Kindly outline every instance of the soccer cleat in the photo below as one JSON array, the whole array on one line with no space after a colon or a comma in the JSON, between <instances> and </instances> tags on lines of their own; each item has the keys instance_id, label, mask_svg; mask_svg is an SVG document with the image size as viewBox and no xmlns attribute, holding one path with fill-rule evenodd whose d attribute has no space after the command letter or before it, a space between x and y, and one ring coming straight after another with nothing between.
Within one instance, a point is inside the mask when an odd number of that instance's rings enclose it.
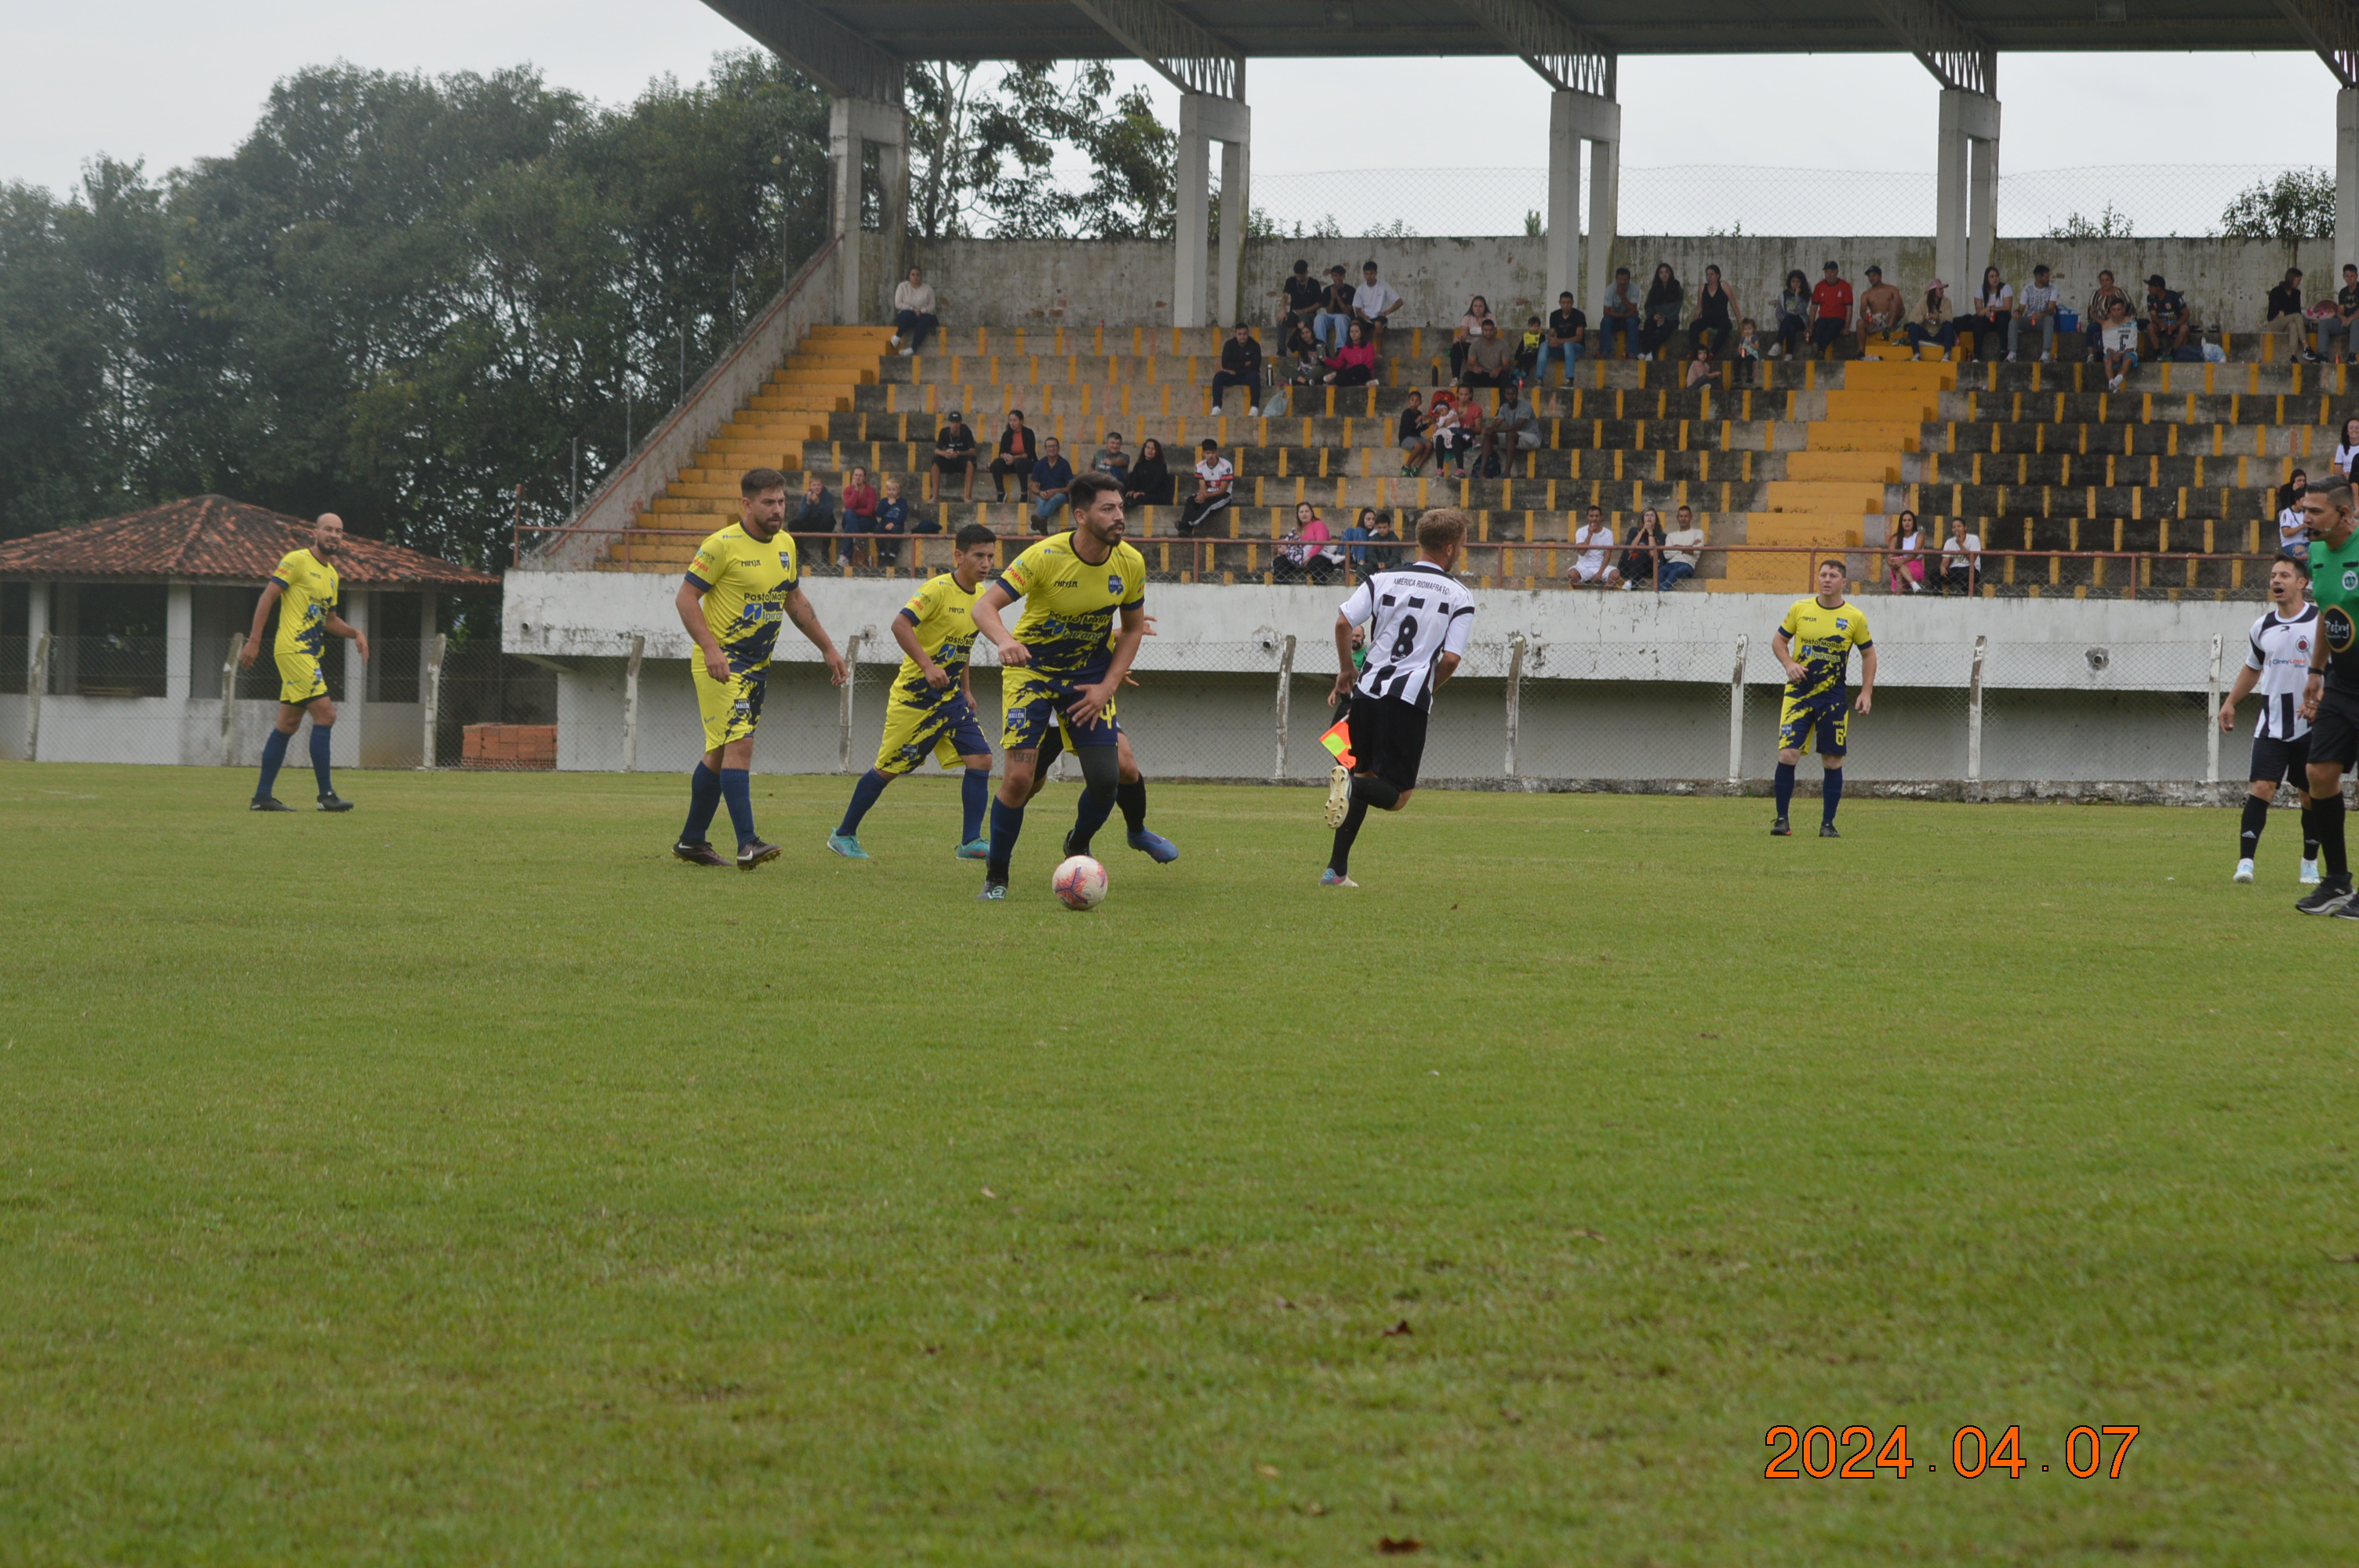
<instances>
[{"instance_id":1,"label":"soccer cleat","mask_svg":"<svg viewBox=\"0 0 2359 1568\"><path fill-rule=\"evenodd\" d=\"M2300 885L2310 886L2317 885L2321 879L2318 865L2315 860L2302 860L2300 864L2299 881Z\"/></svg>"},{"instance_id":2,"label":"soccer cleat","mask_svg":"<svg viewBox=\"0 0 2359 1568\"><path fill-rule=\"evenodd\" d=\"M2249 885L2255 881L2255 863L2251 858L2242 858L2237 862L2232 880L2236 884Z\"/></svg>"},{"instance_id":3,"label":"soccer cleat","mask_svg":"<svg viewBox=\"0 0 2359 1568\"><path fill-rule=\"evenodd\" d=\"M293 808L285 805L275 797L257 797L251 801L249 809L257 812L292 812Z\"/></svg>"},{"instance_id":4,"label":"soccer cleat","mask_svg":"<svg viewBox=\"0 0 2359 1568\"><path fill-rule=\"evenodd\" d=\"M318 809L324 812L336 813L346 812L353 809L353 803L342 799L332 791L318 796L317 802Z\"/></svg>"},{"instance_id":5,"label":"soccer cleat","mask_svg":"<svg viewBox=\"0 0 2359 1568\"><path fill-rule=\"evenodd\" d=\"M1319 879L1320 885L1332 887L1356 888L1360 885L1345 875L1337 872L1331 868L1322 870Z\"/></svg>"},{"instance_id":6,"label":"soccer cleat","mask_svg":"<svg viewBox=\"0 0 2359 1568\"><path fill-rule=\"evenodd\" d=\"M2299 913L2321 915L2335 914L2353 899L2353 886L2348 875L2328 879L2321 882L2315 892L2297 902L2295 907Z\"/></svg>"},{"instance_id":7,"label":"soccer cleat","mask_svg":"<svg viewBox=\"0 0 2359 1568\"><path fill-rule=\"evenodd\" d=\"M679 859L690 864L712 867L725 867L733 863L716 852L709 842L682 840L675 843L671 852Z\"/></svg>"},{"instance_id":8,"label":"soccer cleat","mask_svg":"<svg viewBox=\"0 0 2359 1568\"><path fill-rule=\"evenodd\" d=\"M1839 838L1841 835L1832 821L1823 821L1818 835L1822 838Z\"/></svg>"},{"instance_id":9,"label":"soccer cleat","mask_svg":"<svg viewBox=\"0 0 2359 1568\"><path fill-rule=\"evenodd\" d=\"M1344 765L1338 763L1332 767L1324 811L1325 825L1331 828L1341 828L1349 811L1351 789L1351 773Z\"/></svg>"},{"instance_id":10,"label":"soccer cleat","mask_svg":"<svg viewBox=\"0 0 2359 1568\"><path fill-rule=\"evenodd\" d=\"M1788 818L1781 816L1776 818L1770 830L1771 836L1791 836L1792 831Z\"/></svg>"},{"instance_id":11,"label":"soccer cleat","mask_svg":"<svg viewBox=\"0 0 2359 1568\"><path fill-rule=\"evenodd\" d=\"M855 860L864 860L872 858L859 843L855 836L842 833L831 834L827 841L827 847L834 853L844 858Z\"/></svg>"},{"instance_id":12,"label":"soccer cleat","mask_svg":"<svg viewBox=\"0 0 2359 1568\"><path fill-rule=\"evenodd\" d=\"M956 858L972 860L988 860L989 843L987 838L978 838L957 847L954 852Z\"/></svg>"},{"instance_id":13,"label":"soccer cleat","mask_svg":"<svg viewBox=\"0 0 2359 1568\"><path fill-rule=\"evenodd\" d=\"M992 902L1004 902L1007 895L1007 883L986 881L978 896L978 901Z\"/></svg>"},{"instance_id":14,"label":"soccer cleat","mask_svg":"<svg viewBox=\"0 0 2359 1568\"><path fill-rule=\"evenodd\" d=\"M777 857L782 852L780 847L756 838L740 845L735 863L740 871L749 871Z\"/></svg>"},{"instance_id":15,"label":"soccer cleat","mask_svg":"<svg viewBox=\"0 0 2359 1568\"><path fill-rule=\"evenodd\" d=\"M1147 854L1158 864L1170 863L1179 858L1179 849L1169 840L1149 830L1142 828L1125 836L1129 848Z\"/></svg>"}]
</instances>

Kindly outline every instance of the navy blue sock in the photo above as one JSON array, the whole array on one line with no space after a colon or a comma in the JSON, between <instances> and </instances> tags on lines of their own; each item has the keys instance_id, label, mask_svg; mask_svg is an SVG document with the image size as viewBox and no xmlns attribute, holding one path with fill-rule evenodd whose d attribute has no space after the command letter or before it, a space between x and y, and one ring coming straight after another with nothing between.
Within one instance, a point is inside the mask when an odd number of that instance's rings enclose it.
<instances>
[{"instance_id":1,"label":"navy blue sock","mask_svg":"<svg viewBox=\"0 0 2359 1568\"><path fill-rule=\"evenodd\" d=\"M988 768L979 769L969 768L964 773L962 785L962 844L972 843L981 833L984 812L989 799L990 772Z\"/></svg>"},{"instance_id":2,"label":"navy blue sock","mask_svg":"<svg viewBox=\"0 0 2359 1568\"><path fill-rule=\"evenodd\" d=\"M330 764L331 727L313 722L310 737L310 754L320 795L324 795L332 793Z\"/></svg>"},{"instance_id":3,"label":"navy blue sock","mask_svg":"<svg viewBox=\"0 0 2359 1568\"><path fill-rule=\"evenodd\" d=\"M1088 855L1094 834L1108 819L1115 805L1114 790L1098 791L1085 788L1080 798L1072 834L1068 842L1071 852L1078 855Z\"/></svg>"},{"instance_id":4,"label":"navy blue sock","mask_svg":"<svg viewBox=\"0 0 2359 1568\"><path fill-rule=\"evenodd\" d=\"M986 881L1005 884L1009 879L1009 860L1023 826L1025 809L1022 806L1011 806L995 798L990 808L990 840L986 874Z\"/></svg>"},{"instance_id":5,"label":"navy blue sock","mask_svg":"<svg viewBox=\"0 0 2359 1568\"><path fill-rule=\"evenodd\" d=\"M1824 773L1822 784L1822 821L1831 824L1834 819L1843 791L1843 772L1839 769L1827 769Z\"/></svg>"},{"instance_id":6,"label":"navy blue sock","mask_svg":"<svg viewBox=\"0 0 2359 1568\"><path fill-rule=\"evenodd\" d=\"M272 796L276 779L285 761L291 736L274 728L265 743L262 753L260 779L255 799L266 799Z\"/></svg>"},{"instance_id":7,"label":"navy blue sock","mask_svg":"<svg viewBox=\"0 0 2359 1568\"><path fill-rule=\"evenodd\" d=\"M863 818L891 782L891 777L873 768L864 773L856 784L849 805L837 831L840 836L854 836Z\"/></svg>"},{"instance_id":8,"label":"navy blue sock","mask_svg":"<svg viewBox=\"0 0 2359 1568\"><path fill-rule=\"evenodd\" d=\"M1776 816L1781 819L1788 817L1796 783L1796 764L1779 762L1775 771Z\"/></svg>"},{"instance_id":9,"label":"navy blue sock","mask_svg":"<svg viewBox=\"0 0 2359 1568\"><path fill-rule=\"evenodd\" d=\"M688 844L704 843L708 840L710 826L721 802L720 775L701 760L691 773L691 806L681 834L680 842Z\"/></svg>"},{"instance_id":10,"label":"navy blue sock","mask_svg":"<svg viewBox=\"0 0 2359 1568\"><path fill-rule=\"evenodd\" d=\"M726 803L740 848L756 838L748 770L723 767L719 775L720 791Z\"/></svg>"},{"instance_id":11,"label":"navy blue sock","mask_svg":"<svg viewBox=\"0 0 2359 1568\"><path fill-rule=\"evenodd\" d=\"M1134 835L1145 830L1147 804L1144 778L1138 781L1119 784L1116 793L1116 799L1125 819L1127 831Z\"/></svg>"}]
</instances>

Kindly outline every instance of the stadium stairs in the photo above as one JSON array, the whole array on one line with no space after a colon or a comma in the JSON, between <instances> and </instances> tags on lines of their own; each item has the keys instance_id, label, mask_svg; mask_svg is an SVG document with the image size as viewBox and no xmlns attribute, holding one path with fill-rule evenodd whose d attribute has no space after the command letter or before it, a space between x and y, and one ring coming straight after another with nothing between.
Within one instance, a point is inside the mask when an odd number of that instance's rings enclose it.
<instances>
[{"instance_id":1,"label":"stadium stairs","mask_svg":"<svg viewBox=\"0 0 2359 1568\"><path fill-rule=\"evenodd\" d=\"M974 502L925 501L933 433L951 410L965 412L986 464L1008 409L1021 407L1039 437L1057 436L1079 468L1110 430L1162 440L1186 496L1197 443L1212 435L1238 469L1237 500L1201 536L1218 540L1201 559L1184 544L1149 547L1158 576L1199 570L1214 581L1266 580L1298 501L1311 500L1337 535L1363 504L1408 521L1424 507L1460 504L1477 520L1469 575L1485 586L1542 587L1562 579L1571 531L1594 503L1625 537L1641 508L1691 505L1711 543L1843 550L1870 580L1889 518L1909 507L1936 542L1955 515L1992 550L2123 552L2122 560L1993 560L1985 569L1984 594L2211 596L2252 593L2255 568L2228 557L2274 548L2274 488L2292 466L2327 463L2348 399L2342 367L2257 363L2258 339L2230 340L2231 363L2145 366L2121 395L2107 394L2097 365L1875 358L1763 363L1754 387L1733 384L1732 366L1690 390L1681 362L1582 362L1568 384L1538 393L1544 444L1491 480L1401 476L1394 424L1408 394L1448 384L1447 330L1397 331L1378 385L1292 390L1286 413L1248 418L1242 389L1212 412L1206 394L1222 332L1146 328L955 329L913 357L888 353L885 328L818 328L601 561L608 569L679 570L701 536L735 517L736 474L756 464L819 471L834 491L853 466L899 478L913 517L949 531L974 520L1017 539L1033 532L1028 504L994 501L989 473L978 472ZM1794 593L1809 589L1808 554L1708 554L1698 581L1709 590ZM1133 515L1134 533L1171 536L1177 508L1150 506ZM897 572L940 569L939 544L903 547ZM2221 559L2139 559L2194 551ZM836 568L807 548L811 570Z\"/></svg>"}]
</instances>

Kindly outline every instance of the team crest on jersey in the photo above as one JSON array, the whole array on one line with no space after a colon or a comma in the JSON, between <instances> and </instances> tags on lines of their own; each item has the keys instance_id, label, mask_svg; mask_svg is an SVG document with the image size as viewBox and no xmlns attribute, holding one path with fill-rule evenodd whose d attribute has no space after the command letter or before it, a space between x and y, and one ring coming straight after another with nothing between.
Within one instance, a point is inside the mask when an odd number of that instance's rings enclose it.
<instances>
[{"instance_id":1,"label":"team crest on jersey","mask_svg":"<svg viewBox=\"0 0 2359 1568\"><path fill-rule=\"evenodd\" d=\"M1849 622L1847 618L1838 617L1834 623L1836 630L1840 632L1847 630Z\"/></svg>"},{"instance_id":2,"label":"team crest on jersey","mask_svg":"<svg viewBox=\"0 0 2359 1568\"><path fill-rule=\"evenodd\" d=\"M2346 566L2343 576L2343 587L2345 591L2359 591L2359 568Z\"/></svg>"},{"instance_id":3,"label":"team crest on jersey","mask_svg":"<svg viewBox=\"0 0 2359 1568\"><path fill-rule=\"evenodd\" d=\"M1110 575L1107 583L1107 592L1111 595L1120 595L1124 589L1124 580L1119 573Z\"/></svg>"}]
</instances>

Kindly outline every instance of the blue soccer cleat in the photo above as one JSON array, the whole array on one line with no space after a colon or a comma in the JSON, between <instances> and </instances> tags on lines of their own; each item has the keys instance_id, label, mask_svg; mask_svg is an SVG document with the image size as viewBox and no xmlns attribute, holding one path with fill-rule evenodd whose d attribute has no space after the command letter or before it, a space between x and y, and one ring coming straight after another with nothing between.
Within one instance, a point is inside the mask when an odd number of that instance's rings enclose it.
<instances>
[{"instance_id":1,"label":"blue soccer cleat","mask_svg":"<svg viewBox=\"0 0 2359 1568\"><path fill-rule=\"evenodd\" d=\"M1323 869L1319 879L1320 885L1332 887L1355 888L1360 885L1345 875L1337 872L1332 868Z\"/></svg>"},{"instance_id":2,"label":"blue soccer cleat","mask_svg":"<svg viewBox=\"0 0 2359 1568\"><path fill-rule=\"evenodd\" d=\"M987 838L978 838L968 842L959 845L954 851L955 857L962 860L988 860L989 842Z\"/></svg>"},{"instance_id":3,"label":"blue soccer cleat","mask_svg":"<svg viewBox=\"0 0 2359 1568\"><path fill-rule=\"evenodd\" d=\"M1142 828L1127 835L1127 844L1135 849L1146 853L1158 863L1169 863L1177 860L1180 854L1177 847L1166 838L1149 830Z\"/></svg>"},{"instance_id":4,"label":"blue soccer cleat","mask_svg":"<svg viewBox=\"0 0 2359 1568\"><path fill-rule=\"evenodd\" d=\"M840 833L830 835L826 846L833 852L842 857L853 860L866 860L872 858L860 844L854 836Z\"/></svg>"},{"instance_id":5,"label":"blue soccer cleat","mask_svg":"<svg viewBox=\"0 0 2359 1568\"><path fill-rule=\"evenodd\" d=\"M978 896L978 901L994 902L1005 902L1007 895L1007 885L1003 882L986 881Z\"/></svg>"}]
</instances>

